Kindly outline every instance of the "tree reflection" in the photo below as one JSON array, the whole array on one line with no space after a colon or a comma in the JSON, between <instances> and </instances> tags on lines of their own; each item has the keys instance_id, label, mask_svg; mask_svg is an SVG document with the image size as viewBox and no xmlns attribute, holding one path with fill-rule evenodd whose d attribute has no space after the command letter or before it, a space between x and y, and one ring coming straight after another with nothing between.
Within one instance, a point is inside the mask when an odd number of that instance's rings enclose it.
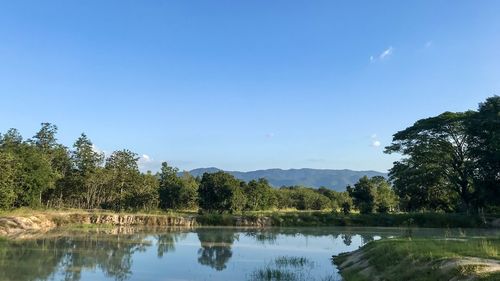
<instances>
[{"instance_id":1,"label":"tree reflection","mask_svg":"<svg viewBox=\"0 0 500 281\"><path fill-rule=\"evenodd\" d=\"M261 231L249 230L249 231L245 233L245 236L254 238L254 240L263 244L275 244L277 240L277 233L273 231Z\"/></svg>"},{"instance_id":2,"label":"tree reflection","mask_svg":"<svg viewBox=\"0 0 500 281\"><path fill-rule=\"evenodd\" d=\"M228 229L214 231L214 230L207 229L196 231L201 244L201 248L198 251L199 256L198 261L200 264L208 266L217 270L217 271L221 271L225 269L227 263L232 256L232 252L231 248L234 241L238 239L240 236L233 231Z\"/></svg>"},{"instance_id":3,"label":"tree reflection","mask_svg":"<svg viewBox=\"0 0 500 281\"><path fill-rule=\"evenodd\" d=\"M342 234L341 237L343 242L346 246L350 246L352 243L352 239L353 235L351 234L345 233L347 234Z\"/></svg>"},{"instance_id":4,"label":"tree reflection","mask_svg":"<svg viewBox=\"0 0 500 281\"><path fill-rule=\"evenodd\" d=\"M157 244L157 254L158 258L159 258L163 257L166 253L175 251L175 245L178 241L186 238L186 234L184 233L177 233L171 232L173 233L169 233L161 234L156 236Z\"/></svg>"},{"instance_id":5,"label":"tree reflection","mask_svg":"<svg viewBox=\"0 0 500 281\"><path fill-rule=\"evenodd\" d=\"M137 235L129 235L125 237L113 235L99 238L95 235L87 234L79 237L66 237L54 239L40 239L29 241L8 241L0 242L0 270L3 280L8 281L13 280L20 281L43 280L55 279L54 276L63 276L64 280L71 281L77 281L81 279L82 270L99 268L106 276L118 281L128 280L131 275L132 257L135 252L143 251L152 243Z\"/></svg>"}]
</instances>

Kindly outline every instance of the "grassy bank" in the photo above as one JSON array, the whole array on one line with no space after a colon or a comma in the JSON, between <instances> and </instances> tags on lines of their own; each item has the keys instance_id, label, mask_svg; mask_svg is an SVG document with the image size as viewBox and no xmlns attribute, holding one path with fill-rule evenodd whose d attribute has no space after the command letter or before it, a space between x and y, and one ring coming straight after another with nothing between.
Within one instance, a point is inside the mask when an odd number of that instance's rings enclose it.
<instances>
[{"instance_id":1,"label":"grassy bank","mask_svg":"<svg viewBox=\"0 0 500 281\"><path fill-rule=\"evenodd\" d=\"M404 239L393 239L377 241L367 244L358 251L334 257L334 262L339 266L342 275L346 281L391 280L435 281L442 280L500 280L500 238L471 238L469 239L452 240L418 239L414 240Z\"/></svg>"},{"instance_id":2,"label":"grassy bank","mask_svg":"<svg viewBox=\"0 0 500 281\"><path fill-rule=\"evenodd\" d=\"M414 227L437 228L485 228L492 227L491 222L495 219L499 219L495 216L485 217L477 215L433 213L372 214L351 214L347 215L334 213L327 211L281 211L249 212L238 214L199 214L195 211L173 212L156 211L152 212L115 212L104 210L81 210L77 209L49 210L16 209L18 210L0 212L0 217L17 216L28 216L42 214L55 219L57 224L76 223L79 215L84 216L90 214L115 215L155 216L185 218L195 218L197 224L201 226L253 226L262 227L266 226L287 227L309 227L332 226L363 226L386 227ZM72 214L71 219L67 214Z\"/></svg>"}]
</instances>

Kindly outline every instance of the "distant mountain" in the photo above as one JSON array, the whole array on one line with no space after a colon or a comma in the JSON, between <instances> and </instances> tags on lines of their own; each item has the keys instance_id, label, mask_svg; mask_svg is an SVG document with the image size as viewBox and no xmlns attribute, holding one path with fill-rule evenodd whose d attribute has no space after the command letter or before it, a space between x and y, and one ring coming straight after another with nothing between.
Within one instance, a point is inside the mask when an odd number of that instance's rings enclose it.
<instances>
[{"instance_id":1,"label":"distant mountain","mask_svg":"<svg viewBox=\"0 0 500 281\"><path fill-rule=\"evenodd\" d=\"M302 169L291 169L287 170L279 169L269 169L245 172L233 171L226 171L241 180L248 181L260 178L265 178L275 187L295 185L300 185L319 188L323 186L338 191L344 191L346 186L354 184L362 177L366 175L367 177L380 176L387 177L387 174L374 171L331 170L325 169L312 169L304 168ZM201 176L205 173L214 173L221 170L217 168L212 167L210 168L201 168L188 171L194 176Z\"/></svg>"}]
</instances>

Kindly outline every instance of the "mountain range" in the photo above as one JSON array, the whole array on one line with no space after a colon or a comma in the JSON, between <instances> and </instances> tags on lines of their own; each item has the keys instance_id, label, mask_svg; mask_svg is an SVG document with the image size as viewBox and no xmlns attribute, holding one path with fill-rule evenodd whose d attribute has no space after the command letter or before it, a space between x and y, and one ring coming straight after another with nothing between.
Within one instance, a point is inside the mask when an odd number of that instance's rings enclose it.
<instances>
[{"instance_id":1,"label":"mountain range","mask_svg":"<svg viewBox=\"0 0 500 281\"><path fill-rule=\"evenodd\" d=\"M324 187L338 191L345 191L346 185L352 185L365 175L369 177L380 176L387 177L387 174L375 171L355 171L346 169L342 170L318 169L303 168L301 169L290 169L286 170L280 169L268 169L244 172L236 171L226 171L241 180L248 181L260 178L265 178L275 187L298 185L317 188ZM194 176L201 176L205 173L214 173L222 170L214 167L209 168L197 168L188 172Z\"/></svg>"}]
</instances>

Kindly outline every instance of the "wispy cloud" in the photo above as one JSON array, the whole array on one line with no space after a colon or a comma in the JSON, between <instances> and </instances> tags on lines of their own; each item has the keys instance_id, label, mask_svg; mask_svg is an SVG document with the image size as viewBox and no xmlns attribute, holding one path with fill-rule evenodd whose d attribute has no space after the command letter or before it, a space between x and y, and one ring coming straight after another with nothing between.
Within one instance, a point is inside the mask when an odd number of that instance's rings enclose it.
<instances>
[{"instance_id":1,"label":"wispy cloud","mask_svg":"<svg viewBox=\"0 0 500 281\"><path fill-rule=\"evenodd\" d=\"M373 140L372 143L372 147L373 147L377 148L381 146L381 142L377 140Z\"/></svg>"},{"instance_id":2,"label":"wispy cloud","mask_svg":"<svg viewBox=\"0 0 500 281\"><path fill-rule=\"evenodd\" d=\"M92 146L92 150L97 153L102 154L104 154L106 157L109 153L106 151L101 149L94 144Z\"/></svg>"},{"instance_id":3,"label":"wispy cloud","mask_svg":"<svg viewBox=\"0 0 500 281\"><path fill-rule=\"evenodd\" d=\"M378 134L372 134L371 137L371 146L375 148L379 148L382 144L377 135Z\"/></svg>"},{"instance_id":4,"label":"wispy cloud","mask_svg":"<svg viewBox=\"0 0 500 281\"><path fill-rule=\"evenodd\" d=\"M274 133L270 132L265 134L265 138L270 139L274 137L276 135Z\"/></svg>"},{"instance_id":5,"label":"wispy cloud","mask_svg":"<svg viewBox=\"0 0 500 281\"><path fill-rule=\"evenodd\" d=\"M429 48L433 45L433 41L427 41L424 46L426 47L424 48Z\"/></svg>"},{"instance_id":6,"label":"wispy cloud","mask_svg":"<svg viewBox=\"0 0 500 281\"><path fill-rule=\"evenodd\" d=\"M391 46L389 46L389 47L380 53L379 55L375 56L370 56L370 62L372 62L372 63L377 61L381 61L386 59L392 55L394 51L394 48Z\"/></svg>"},{"instance_id":7,"label":"wispy cloud","mask_svg":"<svg viewBox=\"0 0 500 281\"><path fill-rule=\"evenodd\" d=\"M154 159L150 156L146 154L142 154L139 159L138 162L139 169L144 172L148 171L152 171L154 172L159 170L162 161L158 161Z\"/></svg>"},{"instance_id":8,"label":"wispy cloud","mask_svg":"<svg viewBox=\"0 0 500 281\"><path fill-rule=\"evenodd\" d=\"M384 59L389 56L392 55L394 48L391 46L385 50L380 54L379 59L383 60Z\"/></svg>"}]
</instances>

